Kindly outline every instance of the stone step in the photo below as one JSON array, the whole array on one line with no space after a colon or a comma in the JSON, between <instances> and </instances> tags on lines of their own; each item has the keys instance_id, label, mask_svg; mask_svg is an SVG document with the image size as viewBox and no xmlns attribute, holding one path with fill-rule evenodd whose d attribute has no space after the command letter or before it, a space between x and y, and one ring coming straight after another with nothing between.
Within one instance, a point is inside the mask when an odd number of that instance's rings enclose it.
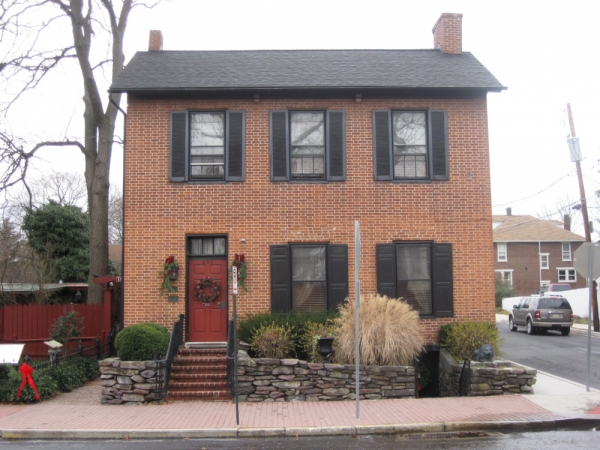
<instances>
[{"instance_id":1,"label":"stone step","mask_svg":"<svg viewBox=\"0 0 600 450\"><path fill-rule=\"evenodd\" d=\"M204 349L193 348L189 348L181 347L178 353L179 355L186 354L205 354L209 355L213 354L220 355L226 355L226 349L212 349L208 348Z\"/></svg>"},{"instance_id":2,"label":"stone step","mask_svg":"<svg viewBox=\"0 0 600 450\"><path fill-rule=\"evenodd\" d=\"M209 391L217 389L226 389L227 385L227 381L220 381L210 382L202 381L194 382L186 381L184 382L171 380L169 388L169 392L171 393L175 391Z\"/></svg>"},{"instance_id":3,"label":"stone step","mask_svg":"<svg viewBox=\"0 0 600 450\"><path fill-rule=\"evenodd\" d=\"M222 364L200 365L188 364L190 365L173 365L171 372L190 373L196 373L194 372L203 373L226 373L227 369L227 364Z\"/></svg>"},{"instance_id":4,"label":"stone step","mask_svg":"<svg viewBox=\"0 0 600 450\"><path fill-rule=\"evenodd\" d=\"M195 363L199 364L218 363L227 363L227 356L177 356L174 361L174 364L184 364Z\"/></svg>"},{"instance_id":5,"label":"stone step","mask_svg":"<svg viewBox=\"0 0 600 450\"><path fill-rule=\"evenodd\" d=\"M224 389L215 389L217 390L205 391L183 391L169 392L166 398L167 401L230 401L231 397L228 391Z\"/></svg>"},{"instance_id":6,"label":"stone step","mask_svg":"<svg viewBox=\"0 0 600 450\"><path fill-rule=\"evenodd\" d=\"M214 373L189 373L175 372L171 372L171 380L177 379L178 380L188 380L209 381L213 379L219 380L226 379L227 375L226 371L224 372L219 371Z\"/></svg>"}]
</instances>

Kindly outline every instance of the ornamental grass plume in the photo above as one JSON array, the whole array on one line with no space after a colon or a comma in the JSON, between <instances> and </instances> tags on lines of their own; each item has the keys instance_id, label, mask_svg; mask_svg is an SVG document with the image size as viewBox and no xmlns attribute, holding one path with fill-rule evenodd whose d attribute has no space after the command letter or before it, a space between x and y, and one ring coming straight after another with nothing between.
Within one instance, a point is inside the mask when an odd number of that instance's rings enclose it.
<instances>
[{"instance_id":1,"label":"ornamental grass plume","mask_svg":"<svg viewBox=\"0 0 600 450\"><path fill-rule=\"evenodd\" d=\"M412 365L415 359L424 349L424 340L418 327L419 315L408 304L400 299L391 299L386 296L374 294L361 296L360 317L360 363L367 365ZM353 364L355 360L355 303L348 301L339 308L340 317L334 320L335 324L335 338L334 345L336 362L346 364Z\"/></svg>"}]
</instances>

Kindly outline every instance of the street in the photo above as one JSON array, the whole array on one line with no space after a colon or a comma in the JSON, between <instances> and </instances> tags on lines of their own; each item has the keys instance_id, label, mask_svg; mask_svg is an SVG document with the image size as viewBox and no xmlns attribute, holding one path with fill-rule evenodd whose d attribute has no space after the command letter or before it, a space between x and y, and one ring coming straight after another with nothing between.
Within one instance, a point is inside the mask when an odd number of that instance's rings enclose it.
<instances>
[{"instance_id":1,"label":"street","mask_svg":"<svg viewBox=\"0 0 600 450\"><path fill-rule=\"evenodd\" d=\"M573 330L569 336L563 336L558 332L550 331L544 334L527 335L525 328L520 327L516 332L510 332L507 323L498 323L497 325L504 342L502 349L503 357L512 361L585 385L587 378L587 351L588 341L587 335L577 334ZM600 389L600 339L592 336L591 371L590 384L592 388Z\"/></svg>"},{"instance_id":2,"label":"street","mask_svg":"<svg viewBox=\"0 0 600 450\"><path fill-rule=\"evenodd\" d=\"M44 448L44 450L73 450L77 449L96 450L112 449L121 450L161 450L166 448L170 450L251 449L270 450L288 448L296 450L323 449L333 450L360 449L499 449L509 448L517 450L521 449L542 448L549 450L576 447L580 450L597 449L600 438L597 431L588 430L584 431L547 431L505 434L490 432L488 437L468 438L447 437L443 439L425 439L426 435L420 435L413 439L398 435L282 438L268 438L185 440L93 441L0 441L0 450L14 450Z\"/></svg>"}]
</instances>

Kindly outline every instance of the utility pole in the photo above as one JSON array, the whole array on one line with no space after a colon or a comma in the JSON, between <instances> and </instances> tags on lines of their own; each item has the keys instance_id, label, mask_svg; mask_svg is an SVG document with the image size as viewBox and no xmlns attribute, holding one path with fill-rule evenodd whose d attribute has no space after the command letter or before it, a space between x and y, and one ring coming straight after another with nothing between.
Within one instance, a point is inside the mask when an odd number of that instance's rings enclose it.
<instances>
[{"instance_id":1,"label":"utility pole","mask_svg":"<svg viewBox=\"0 0 600 450\"><path fill-rule=\"evenodd\" d=\"M578 141L576 138L574 123L571 110L570 103L567 103L567 110L570 128L571 136L569 140L569 145L571 152L571 160L575 162L578 179L580 195L581 209L583 217L585 235L586 241L591 243L590 222L589 223L587 203L582 175L580 162L582 158L579 149ZM595 280L590 280L593 284L593 298L592 305L593 323L594 331L596 332L600 331L600 323L598 311L597 288L597 284Z\"/></svg>"}]
</instances>

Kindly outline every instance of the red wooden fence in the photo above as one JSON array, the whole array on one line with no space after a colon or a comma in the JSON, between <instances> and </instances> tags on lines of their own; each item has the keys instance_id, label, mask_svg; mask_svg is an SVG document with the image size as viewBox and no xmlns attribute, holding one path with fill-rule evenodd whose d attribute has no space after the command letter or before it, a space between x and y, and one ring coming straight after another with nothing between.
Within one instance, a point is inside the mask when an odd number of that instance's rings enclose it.
<instances>
[{"instance_id":1,"label":"red wooden fence","mask_svg":"<svg viewBox=\"0 0 600 450\"><path fill-rule=\"evenodd\" d=\"M89 346L98 336L103 341L107 340L111 330L111 301L105 297L104 303L97 305L78 304L60 305L29 305L7 306L0 308L0 343L26 343L23 354L28 353L31 358L48 356L48 347L42 342L50 340L49 329L58 317L73 310L77 312L78 316L83 319L83 330L81 336L74 340L78 342L80 338L84 346Z\"/></svg>"}]
</instances>

